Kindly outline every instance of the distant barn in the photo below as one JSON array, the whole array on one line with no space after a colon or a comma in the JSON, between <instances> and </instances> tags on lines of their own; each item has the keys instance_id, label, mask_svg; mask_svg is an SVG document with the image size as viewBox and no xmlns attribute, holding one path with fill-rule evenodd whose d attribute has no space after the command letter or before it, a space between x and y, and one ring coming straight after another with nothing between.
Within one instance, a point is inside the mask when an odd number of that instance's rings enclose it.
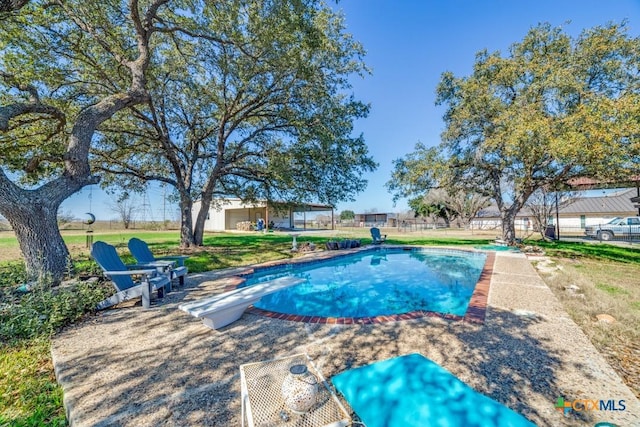
<instances>
[{"instance_id":1,"label":"distant barn","mask_svg":"<svg viewBox=\"0 0 640 427\"><path fill-rule=\"evenodd\" d=\"M398 225L397 214L393 213L362 213L360 214L355 214L354 223L355 226L366 227L395 227Z\"/></svg>"}]
</instances>

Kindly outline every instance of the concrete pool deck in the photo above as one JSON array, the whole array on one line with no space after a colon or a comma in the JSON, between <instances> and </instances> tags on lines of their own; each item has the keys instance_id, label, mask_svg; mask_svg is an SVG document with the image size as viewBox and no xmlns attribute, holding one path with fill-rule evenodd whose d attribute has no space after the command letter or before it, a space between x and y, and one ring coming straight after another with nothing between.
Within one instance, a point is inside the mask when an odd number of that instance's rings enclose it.
<instances>
[{"instance_id":1,"label":"concrete pool deck","mask_svg":"<svg viewBox=\"0 0 640 427\"><path fill-rule=\"evenodd\" d=\"M523 254L498 252L493 266L485 322L481 324L428 317L376 324L352 324L348 325L293 322L245 313L240 320L218 331L212 330L177 308L178 304L223 291L233 279L221 279L222 271L190 275L184 289L178 289L147 311L138 306L105 311L86 322L68 329L53 338L52 351L56 374L63 390L69 420L72 426L221 426L240 425L240 390L239 365L307 351L326 379L353 367L408 353L419 352L438 363L477 390L512 408L540 426L591 426L602 420L622 426L640 426L640 403L569 316ZM567 401L598 400L624 402L625 411L576 411L566 416L553 407L559 396ZM226 276L244 269L227 269ZM331 255L319 253L310 256L322 257Z\"/></svg>"}]
</instances>

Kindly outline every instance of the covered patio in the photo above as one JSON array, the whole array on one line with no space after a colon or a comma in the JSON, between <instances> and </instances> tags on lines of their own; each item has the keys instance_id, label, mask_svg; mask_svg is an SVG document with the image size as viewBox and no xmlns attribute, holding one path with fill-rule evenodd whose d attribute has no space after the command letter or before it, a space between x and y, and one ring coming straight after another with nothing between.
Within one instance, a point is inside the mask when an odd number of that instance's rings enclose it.
<instances>
[{"instance_id":1,"label":"covered patio","mask_svg":"<svg viewBox=\"0 0 640 427\"><path fill-rule=\"evenodd\" d=\"M284 230L331 230L335 229L334 209L331 205L308 203L296 203L274 202L263 200L252 202L244 202L239 199L229 199L222 201L218 201L211 206L205 224L205 231L253 230L255 225L262 219L269 229ZM195 202L193 212L195 217L200 210L199 202Z\"/></svg>"}]
</instances>

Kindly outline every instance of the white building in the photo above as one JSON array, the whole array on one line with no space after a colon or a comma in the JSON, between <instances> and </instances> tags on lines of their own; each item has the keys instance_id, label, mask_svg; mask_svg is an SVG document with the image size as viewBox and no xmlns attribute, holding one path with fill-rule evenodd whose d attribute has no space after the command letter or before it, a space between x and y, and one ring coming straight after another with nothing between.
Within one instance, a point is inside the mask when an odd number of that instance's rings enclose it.
<instances>
[{"instance_id":1,"label":"white building","mask_svg":"<svg viewBox=\"0 0 640 427\"><path fill-rule=\"evenodd\" d=\"M602 224L607 222L614 217L639 216L638 209L631 200L638 195L638 190L634 188L626 188L606 195L593 197L577 197L570 203L559 208L558 216L560 229L566 232L572 232L580 234L586 226ZM496 206L492 205L480 211L476 217L471 222L471 228L485 230L501 228L500 216ZM530 219L530 211L525 207L516 215L515 226L516 230L527 230L531 228L533 223ZM555 211L549 219L549 224L556 224Z\"/></svg>"},{"instance_id":2,"label":"white building","mask_svg":"<svg viewBox=\"0 0 640 427\"><path fill-rule=\"evenodd\" d=\"M258 220L262 219L266 225L271 224L273 229L334 229L333 206L317 204L303 204L295 206L284 206L276 204L270 204L265 201L258 201L254 203L246 203L239 199L233 198L231 199L219 200L211 205L204 227L205 231L220 231L241 229L246 223L257 224ZM200 210L200 201L196 201L193 206L192 214L194 222Z\"/></svg>"},{"instance_id":3,"label":"white building","mask_svg":"<svg viewBox=\"0 0 640 427\"><path fill-rule=\"evenodd\" d=\"M576 198L574 202L564 207L559 210L559 223L561 228L574 229L580 229L584 230L585 226L603 224L615 217L635 216L639 215L638 211L631 199L638 195L638 190L634 188L622 189L613 193L596 197L582 197Z\"/></svg>"}]
</instances>

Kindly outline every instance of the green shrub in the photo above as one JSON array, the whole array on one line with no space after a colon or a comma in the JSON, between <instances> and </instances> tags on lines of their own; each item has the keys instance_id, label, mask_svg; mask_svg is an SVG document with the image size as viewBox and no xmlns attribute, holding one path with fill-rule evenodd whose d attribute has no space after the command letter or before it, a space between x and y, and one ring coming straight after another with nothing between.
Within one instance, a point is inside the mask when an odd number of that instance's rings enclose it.
<instances>
[{"instance_id":1,"label":"green shrub","mask_svg":"<svg viewBox=\"0 0 640 427\"><path fill-rule=\"evenodd\" d=\"M45 284L40 284L21 296L14 295L11 302L0 305L0 341L11 342L35 338L41 336L49 336L61 328L80 319L85 315L94 311L96 304L108 296L110 292L109 287L99 283L79 282L68 286L54 288Z\"/></svg>"},{"instance_id":2,"label":"green shrub","mask_svg":"<svg viewBox=\"0 0 640 427\"><path fill-rule=\"evenodd\" d=\"M0 264L0 288L9 287L14 287L26 281L26 273L25 266L24 262L20 261L12 261L10 262L4 262Z\"/></svg>"}]
</instances>

